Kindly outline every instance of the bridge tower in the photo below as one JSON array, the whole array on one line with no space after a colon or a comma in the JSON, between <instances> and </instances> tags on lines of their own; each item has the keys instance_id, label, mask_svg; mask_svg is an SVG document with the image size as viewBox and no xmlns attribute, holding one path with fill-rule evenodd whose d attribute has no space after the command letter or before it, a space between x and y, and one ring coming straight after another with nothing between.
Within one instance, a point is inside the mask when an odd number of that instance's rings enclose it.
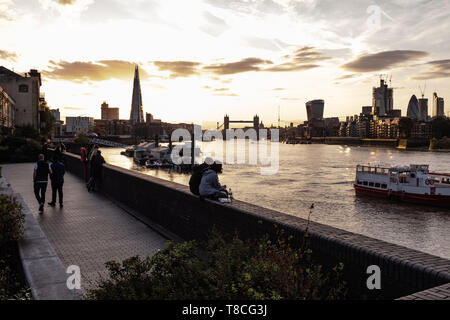
<instances>
[{"instance_id":1,"label":"bridge tower","mask_svg":"<svg viewBox=\"0 0 450 320\"><path fill-rule=\"evenodd\" d=\"M229 122L230 124L229 116L226 114L224 117L224 130L228 130L229 128Z\"/></svg>"},{"instance_id":2,"label":"bridge tower","mask_svg":"<svg viewBox=\"0 0 450 320\"><path fill-rule=\"evenodd\" d=\"M253 119L253 126L255 130L258 130L259 128L259 116L256 114Z\"/></svg>"}]
</instances>

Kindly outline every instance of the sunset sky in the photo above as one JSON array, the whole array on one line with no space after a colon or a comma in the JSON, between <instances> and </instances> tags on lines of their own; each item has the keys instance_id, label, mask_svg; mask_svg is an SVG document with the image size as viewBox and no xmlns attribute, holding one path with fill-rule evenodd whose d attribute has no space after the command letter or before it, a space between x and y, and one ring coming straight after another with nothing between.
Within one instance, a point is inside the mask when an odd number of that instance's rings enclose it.
<instances>
[{"instance_id":1,"label":"sunset sky","mask_svg":"<svg viewBox=\"0 0 450 320\"><path fill-rule=\"evenodd\" d=\"M371 105L371 88L379 83L379 74L390 74L394 89L394 107L406 113L407 104L412 94L421 95L418 86L426 84L425 96L431 100L434 90L445 99L445 110L450 109L450 0L379 0L375 1L321 0L163 0L0 0L0 64L19 73L35 68L41 72L46 100L52 108L59 108L63 117L77 115L100 117L100 104L106 100L111 107L120 107L120 117L128 120L130 112L134 64L139 64L144 110L165 121L223 122L225 112L232 118L251 119L256 112L265 124L276 123L279 105L282 121L306 120L305 102L312 99L325 99L325 116L344 116L359 113L362 105Z\"/></svg>"}]
</instances>

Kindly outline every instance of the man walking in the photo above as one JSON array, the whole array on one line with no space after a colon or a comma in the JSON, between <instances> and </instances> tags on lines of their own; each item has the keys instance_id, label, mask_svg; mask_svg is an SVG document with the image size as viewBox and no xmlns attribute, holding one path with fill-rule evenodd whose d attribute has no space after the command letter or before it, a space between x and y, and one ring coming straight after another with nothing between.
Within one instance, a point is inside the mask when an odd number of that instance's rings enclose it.
<instances>
[{"instance_id":1,"label":"man walking","mask_svg":"<svg viewBox=\"0 0 450 320\"><path fill-rule=\"evenodd\" d=\"M34 186L34 192L37 200L39 204L39 213L43 213L44 206L45 202L45 195L48 181L48 177L52 172L48 164L45 160L44 154L39 154L38 162L34 166L33 178Z\"/></svg>"},{"instance_id":2,"label":"man walking","mask_svg":"<svg viewBox=\"0 0 450 320\"><path fill-rule=\"evenodd\" d=\"M63 187L64 181L65 167L61 160L54 156L53 161L53 162L50 167L52 172L50 176L51 180L52 194L52 201L48 203L50 206L54 207L56 203L56 195L58 191L60 208L64 207L63 206Z\"/></svg>"}]
</instances>

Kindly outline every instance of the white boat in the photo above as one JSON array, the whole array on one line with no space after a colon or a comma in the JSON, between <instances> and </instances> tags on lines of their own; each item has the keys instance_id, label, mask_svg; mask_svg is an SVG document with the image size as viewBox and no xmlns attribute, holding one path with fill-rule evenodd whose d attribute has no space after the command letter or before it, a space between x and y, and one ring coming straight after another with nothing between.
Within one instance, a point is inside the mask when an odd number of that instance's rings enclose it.
<instances>
[{"instance_id":1,"label":"white boat","mask_svg":"<svg viewBox=\"0 0 450 320\"><path fill-rule=\"evenodd\" d=\"M356 169L356 177L354 185L355 191L357 195L364 195L380 197L414 203L446 207L450 207L450 174L446 173L435 173L429 171L429 165L422 165L412 164L409 166L397 166L389 168L385 167L365 165L358 165Z\"/></svg>"}]
</instances>

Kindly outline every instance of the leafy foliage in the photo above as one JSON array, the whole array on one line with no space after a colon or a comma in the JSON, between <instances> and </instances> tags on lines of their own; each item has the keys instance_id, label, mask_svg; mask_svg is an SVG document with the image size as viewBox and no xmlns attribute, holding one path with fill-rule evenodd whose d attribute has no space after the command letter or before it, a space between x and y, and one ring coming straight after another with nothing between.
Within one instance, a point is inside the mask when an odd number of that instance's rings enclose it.
<instances>
[{"instance_id":1,"label":"leafy foliage","mask_svg":"<svg viewBox=\"0 0 450 320\"><path fill-rule=\"evenodd\" d=\"M0 162L23 162L36 161L39 154L42 150L41 144L37 141L32 139L14 136L8 136L0 138Z\"/></svg>"},{"instance_id":2,"label":"leafy foliage","mask_svg":"<svg viewBox=\"0 0 450 320\"><path fill-rule=\"evenodd\" d=\"M233 299L259 300L300 299L342 299L346 293L345 283L342 279L343 265L341 264L326 272L318 265L311 263L311 250L294 249L280 234L277 241L273 242L266 236L259 240L243 241L236 237L227 242L218 232L213 231L205 248L200 248L195 241L178 244L170 242L165 249L157 253L153 257L142 259L137 256L125 260L121 263L108 261L109 278L98 282L97 287L88 291L87 298L105 300L123 300L163 299L167 300L190 299L226 300Z\"/></svg>"},{"instance_id":3,"label":"leafy foliage","mask_svg":"<svg viewBox=\"0 0 450 320\"><path fill-rule=\"evenodd\" d=\"M10 241L20 240L22 238L24 227L24 215L22 211L22 208L13 197L8 196L4 195L0 195L0 246Z\"/></svg>"},{"instance_id":4,"label":"leafy foliage","mask_svg":"<svg viewBox=\"0 0 450 320\"><path fill-rule=\"evenodd\" d=\"M20 282L16 274L4 260L0 260L0 300L31 300L31 290Z\"/></svg>"},{"instance_id":5,"label":"leafy foliage","mask_svg":"<svg viewBox=\"0 0 450 320\"><path fill-rule=\"evenodd\" d=\"M450 119L447 119L443 117L438 117L432 120L432 127L433 137L439 139L443 138L444 137L450 137Z\"/></svg>"}]
</instances>

